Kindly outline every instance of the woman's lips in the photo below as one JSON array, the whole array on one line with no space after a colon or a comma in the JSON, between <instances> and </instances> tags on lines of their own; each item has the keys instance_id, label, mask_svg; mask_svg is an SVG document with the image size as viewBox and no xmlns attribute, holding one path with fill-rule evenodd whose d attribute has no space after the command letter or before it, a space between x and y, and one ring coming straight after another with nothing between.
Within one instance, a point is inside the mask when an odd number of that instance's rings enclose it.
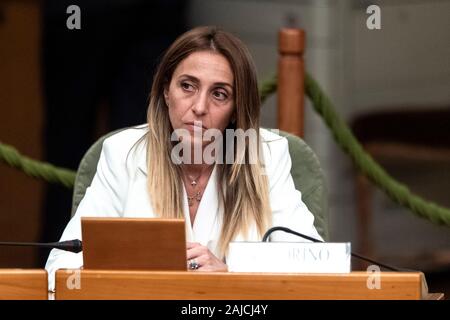
<instances>
[{"instance_id":1,"label":"woman's lips","mask_svg":"<svg viewBox=\"0 0 450 320\"><path fill-rule=\"evenodd\" d=\"M185 126L188 130L193 131L202 131L207 129L199 123L195 123L191 122L190 123L186 123Z\"/></svg>"}]
</instances>

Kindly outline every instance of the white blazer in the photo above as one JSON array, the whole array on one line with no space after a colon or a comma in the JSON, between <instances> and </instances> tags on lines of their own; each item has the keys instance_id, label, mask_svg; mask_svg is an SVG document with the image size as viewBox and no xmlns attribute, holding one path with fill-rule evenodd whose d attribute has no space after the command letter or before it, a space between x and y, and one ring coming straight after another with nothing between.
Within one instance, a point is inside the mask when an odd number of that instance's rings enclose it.
<instances>
[{"instance_id":1,"label":"white blazer","mask_svg":"<svg viewBox=\"0 0 450 320\"><path fill-rule=\"evenodd\" d=\"M147 131L147 124L125 130L105 139L94 178L75 214L66 227L60 241L75 239L81 239L81 227L80 216L110 217L156 217L147 192L147 169L145 143L136 144L137 141L144 136ZM263 146L263 154L270 187L269 195L273 218L273 226L285 226L315 238L321 239L313 224L314 220L313 216L301 199L301 193L296 189L290 172L291 168L291 160L289 152L287 139L262 128L260 134ZM186 236L188 242L198 242L208 247L213 253L217 254L217 245L222 223L219 218L221 213L216 182L216 169L214 169L208 182L198 208L193 227L191 224L186 193L184 186L184 215L186 222ZM54 274L57 269L66 268L80 268L83 264L82 252L74 253L53 249L50 254L45 267L49 276L49 290L54 290ZM271 236L272 241L302 241L298 237L279 231ZM248 241L260 241L256 227L249 232ZM235 240L245 240L239 235Z\"/></svg>"}]
</instances>

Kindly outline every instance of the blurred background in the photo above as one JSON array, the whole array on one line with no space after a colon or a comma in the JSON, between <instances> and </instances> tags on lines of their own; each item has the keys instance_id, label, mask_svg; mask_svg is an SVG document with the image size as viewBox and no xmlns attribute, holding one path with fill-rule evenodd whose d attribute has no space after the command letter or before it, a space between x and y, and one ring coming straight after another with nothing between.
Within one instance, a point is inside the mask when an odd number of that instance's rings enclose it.
<instances>
[{"instance_id":1,"label":"blurred background","mask_svg":"<svg viewBox=\"0 0 450 320\"><path fill-rule=\"evenodd\" d=\"M248 46L256 62L260 82L277 71L277 33L281 27L297 27L306 30L305 68L320 84L369 152L395 177L421 196L450 208L450 0L386 0L382 1L342 0L208 0L172 1L116 0L51 0L0 0L0 141L15 146L25 155L75 170L83 154L96 139L111 130L145 122L146 105L154 68L162 52L180 34L197 25L217 25L239 36ZM305 139L318 156L328 179L331 241L351 241L353 249L390 264L425 271L430 291L450 293L450 229L420 218L390 200L357 173L350 160L335 143L322 121L307 101ZM57 241L70 217L71 190L34 180L0 163L0 241ZM48 251L20 248L0 248L0 267L43 267ZM272 95L263 105L262 122L263 127L276 127L276 96ZM376 3L381 9L381 30L368 30L366 7ZM70 5L78 5L81 10L81 29L68 30L66 20L72 14L65 12Z\"/></svg>"}]
</instances>

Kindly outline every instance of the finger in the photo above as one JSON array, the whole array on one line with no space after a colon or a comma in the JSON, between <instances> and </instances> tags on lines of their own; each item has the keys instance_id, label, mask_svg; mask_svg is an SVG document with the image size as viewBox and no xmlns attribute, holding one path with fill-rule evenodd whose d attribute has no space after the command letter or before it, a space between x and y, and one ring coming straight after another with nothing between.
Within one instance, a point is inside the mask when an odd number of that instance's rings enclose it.
<instances>
[{"instance_id":1,"label":"finger","mask_svg":"<svg viewBox=\"0 0 450 320\"><path fill-rule=\"evenodd\" d=\"M186 245L187 249L193 248L196 247L201 246L201 244L197 242L187 242Z\"/></svg>"},{"instance_id":2,"label":"finger","mask_svg":"<svg viewBox=\"0 0 450 320\"><path fill-rule=\"evenodd\" d=\"M196 269L190 269L189 266L189 262L190 260L188 260L188 270L193 271L197 271L201 269L202 268L204 269L208 264L208 256L206 255L202 255L197 257L193 259L192 260L193 260L197 263L199 267Z\"/></svg>"},{"instance_id":3,"label":"finger","mask_svg":"<svg viewBox=\"0 0 450 320\"><path fill-rule=\"evenodd\" d=\"M198 246L187 250L187 260L194 259L192 258L197 258L208 253L208 249L206 247L202 246Z\"/></svg>"},{"instance_id":4,"label":"finger","mask_svg":"<svg viewBox=\"0 0 450 320\"><path fill-rule=\"evenodd\" d=\"M194 258L193 259L199 264L199 268L196 270L202 270L206 271L213 270L215 265L221 264L221 261L216 257L208 250L205 253L201 254Z\"/></svg>"},{"instance_id":5,"label":"finger","mask_svg":"<svg viewBox=\"0 0 450 320\"><path fill-rule=\"evenodd\" d=\"M194 258L190 259L187 260L187 267L188 271L196 271L202 267L203 265L207 264L208 258L208 256L206 255L201 255ZM197 269L191 269L191 267L190 263L193 262L197 263L198 267Z\"/></svg>"},{"instance_id":6,"label":"finger","mask_svg":"<svg viewBox=\"0 0 450 320\"><path fill-rule=\"evenodd\" d=\"M228 272L228 266L217 258L218 257L212 256L214 257L208 256L202 256L197 259L196 260L199 265L199 268L195 270L197 271L216 272Z\"/></svg>"}]
</instances>

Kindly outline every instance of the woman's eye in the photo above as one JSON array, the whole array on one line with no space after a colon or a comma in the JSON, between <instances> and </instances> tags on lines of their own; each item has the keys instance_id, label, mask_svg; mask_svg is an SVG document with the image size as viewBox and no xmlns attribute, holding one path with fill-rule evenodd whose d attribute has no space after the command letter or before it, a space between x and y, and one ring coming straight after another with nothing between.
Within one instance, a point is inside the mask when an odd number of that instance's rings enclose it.
<instances>
[{"instance_id":1,"label":"woman's eye","mask_svg":"<svg viewBox=\"0 0 450 320\"><path fill-rule=\"evenodd\" d=\"M219 100L226 100L228 96L223 92L219 91L214 91L213 94L214 97Z\"/></svg>"},{"instance_id":2,"label":"woman's eye","mask_svg":"<svg viewBox=\"0 0 450 320\"><path fill-rule=\"evenodd\" d=\"M191 91L193 90L193 86L190 84L186 82L182 82L181 85L182 88L187 91Z\"/></svg>"}]
</instances>

